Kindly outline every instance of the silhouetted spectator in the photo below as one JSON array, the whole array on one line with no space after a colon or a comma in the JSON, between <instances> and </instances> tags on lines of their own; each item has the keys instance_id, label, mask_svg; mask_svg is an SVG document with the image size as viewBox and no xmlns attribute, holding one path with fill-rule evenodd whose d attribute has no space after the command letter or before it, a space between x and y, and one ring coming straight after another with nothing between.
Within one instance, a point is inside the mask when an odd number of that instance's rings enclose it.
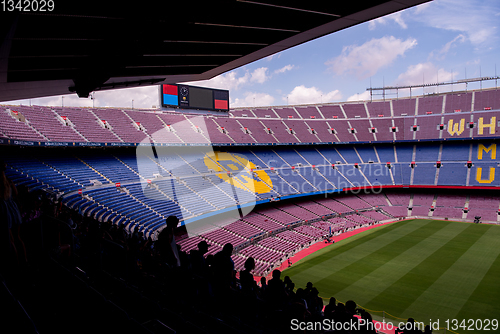
<instances>
[{"instance_id":1,"label":"silhouetted spectator","mask_svg":"<svg viewBox=\"0 0 500 334\"><path fill-rule=\"evenodd\" d=\"M376 334L377 332L374 325L371 315L367 312L363 310L361 310L361 317L364 321L363 323L359 322L359 329L358 333L365 334Z\"/></svg>"},{"instance_id":2,"label":"silhouetted spectator","mask_svg":"<svg viewBox=\"0 0 500 334\"><path fill-rule=\"evenodd\" d=\"M180 267L181 264L179 255L177 245L175 241L174 232L175 227L177 227L179 220L176 216L169 216L166 220L166 227L159 233L157 241L155 245L157 246L159 251L162 262L166 263L173 267Z\"/></svg>"},{"instance_id":3,"label":"silhouetted spectator","mask_svg":"<svg viewBox=\"0 0 500 334\"><path fill-rule=\"evenodd\" d=\"M208 250L208 243L203 240L198 243L197 248L190 251L190 259L192 267L192 268L196 274L202 275L206 264L205 258L205 254Z\"/></svg>"},{"instance_id":4,"label":"silhouetted spectator","mask_svg":"<svg viewBox=\"0 0 500 334\"><path fill-rule=\"evenodd\" d=\"M287 295L284 284L280 277L282 272L276 268L272 273L272 279L268 281L267 294L267 300L276 308L281 308L287 300Z\"/></svg>"},{"instance_id":5,"label":"silhouetted spectator","mask_svg":"<svg viewBox=\"0 0 500 334\"><path fill-rule=\"evenodd\" d=\"M308 309L311 314L316 317L321 317L322 313L323 305L323 301L321 297L319 297L319 292L314 286L309 294L308 301Z\"/></svg>"},{"instance_id":6,"label":"silhouetted spectator","mask_svg":"<svg viewBox=\"0 0 500 334\"><path fill-rule=\"evenodd\" d=\"M336 303L336 299L335 297L331 297L329 301L329 304L326 305L323 312L324 312L324 317L328 319L332 319L333 317L333 312L335 311Z\"/></svg>"},{"instance_id":7,"label":"silhouetted spectator","mask_svg":"<svg viewBox=\"0 0 500 334\"><path fill-rule=\"evenodd\" d=\"M302 303L308 310L308 305L306 300L305 297L305 293L303 288L298 288L293 299L293 301L300 303Z\"/></svg>"},{"instance_id":8,"label":"silhouetted spectator","mask_svg":"<svg viewBox=\"0 0 500 334\"><path fill-rule=\"evenodd\" d=\"M283 280L283 283L285 284L285 288L288 284L292 283L292 282L289 276L285 276Z\"/></svg>"},{"instance_id":9,"label":"silhouetted spectator","mask_svg":"<svg viewBox=\"0 0 500 334\"><path fill-rule=\"evenodd\" d=\"M311 282L307 282L306 287L304 290L307 296L308 294L309 296L309 292L310 294L312 287L313 289L313 283Z\"/></svg>"},{"instance_id":10,"label":"silhouetted spectator","mask_svg":"<svg viewBox=\"0 0 500 334\"><path fill-rule=\"evenodd\" d=\"M240 274L240 282L242 290L246 295L254 294L256 290L256 283L251 272L255 267L255 261L253 257L250 257L245 261L244 266L245 270L241 271Z\"/></svg>"},{"instance_id":11,"label":"silhouetted spectator","mask_svg":"<svg viewBox=\"0 0 500 334\"><path fill-rule=\"evenodd\" d=\"M353 316L356 314L356 307L357 307L356 303L352 300L348 300L345 304L345 308L348 313Z\"/></svg>"},{"instance_id":12,"label":"silhouetted spectator","mask_svg":"<svg viewBox=\"0 0 500 334\"><path fill-rule=\"evenodd\" d=\"M13 182L8 179L5 173L6 167L6 163L0 160L0 215L1 233L2 254L0 254L2 259L12 258L8 254L10 253L14 255L16 263L27 262L26 248L20 234L20 227L22 220L20 212L17 204L15 198L17 195L17 190Z\"/></svg>"},{"instance_id":13,"label":"silhouetted spectator","mask_svg":"<svg viewBox=\"0 0 500 334\"><path fill-rule=\"evenodd\" d=\"M333 314L333 318L336 323L339 323L344 324L340 327L343 328L349 328L349 325L345 325L347 324L345 323L350 324L353 318L353 316L348 313L344 304L342 303L338 303L334 313ZM341 330L337 332L341 333L348 333L348 331L346 331ZM356 320L357 322L357 317Z\"/></svg>"},{"instance_id":14,"label":"silhouetted spectator","mask_svg":"<svg viewBox=\"0 0 500 334\"><path fill-rule=\"evenodd\" d=\"M295 295L295 290L294 292L295 286L295 282L294 284L291 280L286 286L285 289L289 297L289 298L293 298Z\"/></svg>"},{"instance_id":15,"label":"silhouetted spectator","mask_svg":"<svg viewBox=\"0 0 500 334\"><path fill-rule=\"evenodd\" d=\"M230 243L226 243L223 247L223 249L214 255L212 268L213 266L214 282L214 286L218 289L223 293L227 293L232 286L234 286L233 278L234 276L234 263L231 257L233 250L233 245Z\"/></svg>"},{"instance_id":16,"label":"silhouetted spectator","mask_svg":"<svg viewBox=\"0 0 500 334\"><path fill-rule=\"evenodd\" d=\"M261 296L264 296L265 292L266 294L267 286L267 282L266 277L262 276L260 280L260 287L259 289Z\"/></svg>"}]
</instances>

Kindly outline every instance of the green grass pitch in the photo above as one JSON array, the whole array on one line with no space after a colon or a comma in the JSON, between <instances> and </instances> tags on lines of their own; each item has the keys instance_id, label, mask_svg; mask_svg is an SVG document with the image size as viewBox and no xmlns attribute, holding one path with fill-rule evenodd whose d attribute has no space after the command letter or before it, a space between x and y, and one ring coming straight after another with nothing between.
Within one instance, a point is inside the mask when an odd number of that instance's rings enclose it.
<instances>
[{"instance_id":1,"label":"green grass pitch","mask_svg":"<svg viewBox=\"0 0 500 334\"><path fill-rule=\"evenodd\" d=\"M384 313L375 311L385 311L385 320L393 322L411 317L426 324L440 320L440 326L444 327L446 320L457 319L459 324L464 319L470 323L470 319L500 319L500 226L417 219L404 221L375 228L327 247L305 258L283 272L281 277L290 276L297 288L304 287L309 280L317 287L322 297L328 299L332 296L343 302L352 299L360 306L370 311L376 320L380 320ZM472 333L479 332L473 326L466 329L460 328L455 332L464 333ZM500 332L490 328L489 333Z\"/></svg>"}]
</instances>

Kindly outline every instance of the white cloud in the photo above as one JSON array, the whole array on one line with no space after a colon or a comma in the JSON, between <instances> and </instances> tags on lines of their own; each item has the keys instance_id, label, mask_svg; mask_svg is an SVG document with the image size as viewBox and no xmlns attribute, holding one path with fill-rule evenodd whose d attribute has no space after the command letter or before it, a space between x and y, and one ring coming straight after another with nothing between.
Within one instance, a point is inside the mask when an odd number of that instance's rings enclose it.
<instances>
[{"instance_id":1,"label":"white cloud","mask_svg":"<svg viewBox=\"0 0 500 334\"><path fill-rule=\"evenodd\" d=\"M398 85L416 85L424 83L433 83L451 81L453 76L457 76L457 72L451 72L447 71L442 68L438 69L434 64L430 62L421 63L414 65L410 65L407 70L407 71L399 75L396 81Z\"/></svg>"},{"instance_id":2,"label":"white cloud","mask_svg":"<svg viewBox=\"0 0 500 334\"><path fill-rule=\"evenodd\" d=\"M369 21L368 26L369 30L373 30L375 29L377 24L383 24L383 25L387 24L389 20L391 20L398 24L402 29L407 29L407 25L403 19L402 16L402 11L394 13Z\"/></svg>"},{"instance_id":3,"label":"white cloud","mask_svg":"<svg viewBox=\"0 0 500 334\"><path fill-rule=\"evenodd\" d=\"M329 102L341 100L342 96L338 89L336 90L325 93L315 87L305 87L304 85L300 85L295 87L288 95L283 97L283 101L287 102L291 105L297 104L318 103L324 103ZM288 96L288 101L286 100Z\"/></svg>"},{"instance_id":4,"label":"white cloud","mask_svg":"<svg viewBox=\"0 0 500 334\"><path fill-rule=\"evenodd\" d=\"M424 11L429 7L431 3L429 2L425 2L427 3L420 4L414 7L414 14L419 14Z\"/></svg>"},{"instance_id":5,"label":"white cloud","mask_svg":"<svg viewBox=\"0 0 500 334\"><path fill-rule=\"evenodd\" d=\"M154 105L159 106L159 99L158 86L154 86L151 86L132 88L121 89L105 91L99 91L95 93L95 106L127 107L126 108L132 107L132 99L134 108L150 108Z\"/></svg>"},{"instance_id":6,"label":"white cloud","mask_svg":"<svg viewBox=\"0 0 500 334\"><path fill-rule=\"evenodd\" d=\"M366 91L360 94L356 94L351 96L347 98L347 101L363 101L370 100L371 96L369 91Z\"/></svg>"},{"instance_id":7,"label":"white cloud","mask_svg":"<svg viewBox=\"0 0 500 334\"><path fill-rule=\"evenodd\" d=\"M235 70L219 75L211 79L199 81L187 82L185 84L189 85L213 88L218 89L233 90L237 90L246 84L251 83L257 83L262 84L271 77L267 75L268 67L262 67L256 69L251 72L248 70L245 71L243 75L239 75L239 71Z\"/></svg>"},{"instance_id":8,"label":"white cloud","mask_svg":"<svg viewBox=\"0 0 500 334\"><path fill-rule=\"evenodd\" d=\"M329 60L325 63L332 71L338 75L346 73L356 75L358 79L364 79L375 74L381 68L390 64L399 56L403 56L406 51L418 44L415 38L409 38L405 40L398 39L393 36L386 36L378 39L373 38L360 46L356 45L345 46L342 51L341 55Z\"/></svg>"},{"instance_id":9,"label":"white cloud","mask_svg":"<svg viewBox=\"0 0 500 334\"><path fill-rule=\"evenodd\" d=\"M237 98L231 102L231 108L242 107L250 107L267 106L272 105L274 101L274 97L268 94L264 93L250 92L246 92L244 98Z\"/></svg>"},{"instance_id":10,"label":"white cloud","mask_svg":"<svg viewBox=\"0 0 500 334\"><path fill-rule=\"evenodd\" d=\"M238 76L238 71L234 70L217 76L211 79L207 80L200 81L186 82L186 84L191 85L204 87L208 87L217 89L234 90L238 89L242 85L248 83L251 77L249 72L247 70L242 76Z\"/></svg>"},{"instance_id":11,"label":"white cloud","mask_svg":"<svg viewBox=\"0 0 500 334\"><path fill-rule=\"evenodd\" d=\"M92 107L92 101L88 98L80 98L75 94L67 94L67 95L52 96L36 98L22 100L18 100L2 102L2 104L21 105L28 105L53 106L63 106L86 107ZM64 96L64 100L62 97Z\"/></svg>"},{"instance_id":12,"label":"white cloud","mask_svg":"<svg viewBox=\"0 0 500 334\"><path fill-rule=\"evenodd\" d=\"M479 65L481 62L481 60L477 58L466 62L466 65Z\"/></svg>"},{"instance_id":13,"label":"white cloud","mask_svg":"<svg viewBox=\"0 0 500 334\"><path fill-rule=\"evenodd\" d=\"M261 84L268 80L270 78L267 74L268 68L266 67L262 67L255 69L251 74L250 81L252 82L256 82Z\"/></svg>"},{"instance_id":14,"label":"white cloud","mask_svg":"<svg viewBox=\"0 0 500 334\"><path fill-rule=\"evenodd\" d=\"M159 101L158 86L152 86L109 90L97 91L94 93L95 99L93 102L90 98L80 98L75 94L71 94L60 96L52 96L39 98L35 98L30 100L22 100L7 102L11 104L21 104L28 105L31 101L31 105L57 106L80 107L114 107L131 108L133 99L133 108L150 108L153 106L158 106L160 102Z\"/></svg>"},{"instance_id":15,"label":"white cloud","mask_svg":"<svg viewBox=\"0 0 500 334\"><path fill-rule=\"evenodd\" d=\"M463 32L475 47L484 47L493 43L497 38L497 30L498 20L493 13L498 13L498 2L481 3L464 0L440 0L431 2L426 6L418 7L412 18L425 24L432 27L454 31Z\"/></svg>"},{"instance_id":16,"label":"white cloud","mask_svg":"<svg viewBox=\"0 0 500 334\"><path fill-rule=\"evenodd\" d=\"M377 23L381 24L385 24L386 22L385 18L383 17L379 17L381 18L374 19L370 21L369 20L368 26L369 30L374 30L376 27Z\"/></svg>"},{"instance_id":17,"label":"white cloud","mask_svg":"<svg viewBox=\"0 0 500 334\"><path fill-rule=\"evenodd\" d=\"M431 52L430 57L435 57L435 58L439 60L443 60L451 48L456 46L457 41L461 43L465 42L466 38L466 36L462 34L460 34L457 36L452 40L448 42L439 50L435 56L434 56L434 52Z\"/></svg>"},{"instance_id":18,"label":"white cloud","mask_svg":"<svg viewBox=\"0 0 500 334\"><path fill-rule=\"evenodd\" d=\"M266 57L265 59L268 61L270 61L275 58L279 59L281 56L281 52L277 53L276 53Z\"/></svg>"},{"instance_id":19,"label":"white cloud","mask_svg":"<svg viewBox=\"0 0 500 334\"><path fill-rule=\"evenodd\" d=\"M428 62L424 63L420 63L415 65L411 65L408 67L406 72L400 74L396 80L395 85L412 85L431 84L441 82L450 82L457 79L458 72L451 72L447 71L442 68L437 68L432 62ZM443 86L432 86L430 87L426 87L424 92L431 93L439 91L451 90L451 87ZM455 90L460 89L465 89L465 85L460 85L458 84L453 86Z\"/></svg>"},{"instance_id":20,"label":"white cloud","mask_svg":"<svg viewBox=\"0 0 500 334\"><path fill-rule=\"evenodd\" d=\"M274 71L275 74L284 73L284 72L292 70L294 67L295 69L295 65L294 65L289 64L281 68Z\"/></svg>"}]
</instances>

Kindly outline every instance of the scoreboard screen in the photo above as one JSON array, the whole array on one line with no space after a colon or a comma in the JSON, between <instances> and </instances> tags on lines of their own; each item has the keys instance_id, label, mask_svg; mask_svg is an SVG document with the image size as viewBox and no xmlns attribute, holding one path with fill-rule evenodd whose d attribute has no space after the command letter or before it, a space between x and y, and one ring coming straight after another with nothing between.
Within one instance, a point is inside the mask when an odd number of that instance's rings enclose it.
<instances>
[{"instance_id":1,"label":"scoreboard screen","mask_svg":"<svg viewBox=\"0 0 500 334\"><path fill-rule=\"evenodd\" d=\"M162 107L173 107L191 109L199 109L213 111L229 111L229 90L223 90L200 87L196 87L182 84L164 84L160 86L160 98Z\"/></svg>"}]
</instances>

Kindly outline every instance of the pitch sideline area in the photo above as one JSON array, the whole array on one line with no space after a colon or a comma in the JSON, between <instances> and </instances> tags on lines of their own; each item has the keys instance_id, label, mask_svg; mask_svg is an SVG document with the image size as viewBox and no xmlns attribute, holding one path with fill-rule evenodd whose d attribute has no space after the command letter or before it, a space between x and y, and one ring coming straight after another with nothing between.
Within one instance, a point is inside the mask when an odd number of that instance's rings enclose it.
<instances>
[{"instance_id":1,"label":"pitch sideline area","mask_svg":"<svg viewBox=\"0 0 500 334\"><path fill-rule=\"evenodd\" d=\"M333 296L342 302L352 299L361 307L369 311L375 320L390 322L396 325L410 317L426 324L436 324L458 333L479 333L494 332L491 321L498 321L500 293L497 282L500 272L500 226L433 220L415 219L390 224L364 232L337 242L310 255L283 272L282 277L289 275L297 287L304 287L310 280L325 300ZM490 331L478 329L484 327L489 322Z\"/></svg>"}]
</instances>

